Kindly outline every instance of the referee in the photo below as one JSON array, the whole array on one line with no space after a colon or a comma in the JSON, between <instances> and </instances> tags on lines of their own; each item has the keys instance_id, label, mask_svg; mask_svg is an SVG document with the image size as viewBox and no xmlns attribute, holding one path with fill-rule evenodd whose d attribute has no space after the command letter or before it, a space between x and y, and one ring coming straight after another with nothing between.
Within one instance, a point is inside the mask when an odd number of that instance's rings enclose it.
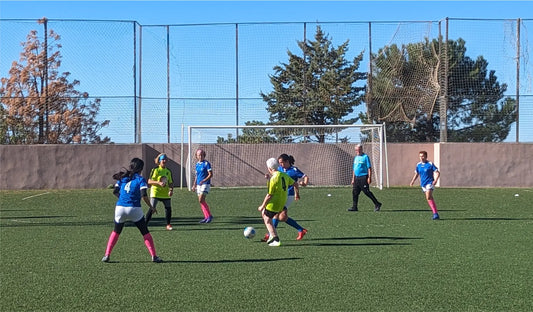
<instances>
[{"instance_id":1,"label":"referee","mask_svg":"<svg viewBox=\"0 0 533 312\"><path fill-rule=\"evenodd\" d=\"M373 201L374 205L374 211L379 212L382 205L372 193L369 188L369 184L371 183L371 179L372 173L370 160L367 154L363 153L363 148L360 144L355 147L356 155L353 162L353 172L352 179L351 183L353 187L352 193L353 203L352 207L347 210L350 211L358 211L358 203L359 195L361 191Z\"/></svg>"}]
</instances>

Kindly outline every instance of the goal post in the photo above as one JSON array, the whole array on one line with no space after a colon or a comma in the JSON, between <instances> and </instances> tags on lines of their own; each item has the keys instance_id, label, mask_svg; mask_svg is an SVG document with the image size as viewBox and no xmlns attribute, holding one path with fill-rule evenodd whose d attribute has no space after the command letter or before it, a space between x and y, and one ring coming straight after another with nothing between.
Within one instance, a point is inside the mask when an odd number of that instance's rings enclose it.
<instances>
[{"instance_id":1,"label":"goal post","mask_svg":"<svg viewBox=\"0 0 533 312\"><path fill-rule=\"evenodd\" d=\"M294 165L309 176L311 186L348 186L351 182L355 145L363 144L363 150L371 159L374 177L371 186L382 189L385 183L388 187L388 173L385 128L384 124L359 125L270 125L236 126L188 126L188 136L187 157L185 163L185 168L187 187L191 189L195 176L196 150L200 148L206 151L206 159L210 162L213 169L213 177L211 182L214 187L265 187L266 160L272 157L276 158L283 153L294 156L295 161Z\"/></svg>"}]
</instances>

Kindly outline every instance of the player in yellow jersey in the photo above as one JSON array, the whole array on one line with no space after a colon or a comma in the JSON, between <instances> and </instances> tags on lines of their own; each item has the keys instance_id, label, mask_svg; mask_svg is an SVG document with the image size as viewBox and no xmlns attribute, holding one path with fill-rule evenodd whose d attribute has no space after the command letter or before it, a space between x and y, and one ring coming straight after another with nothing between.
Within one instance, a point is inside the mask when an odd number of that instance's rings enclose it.
<instances>
[{"instance_id":1,"label":"player in yellow jersey","mask_svg":"<svg viewBox=\"0 0 533 312\"><path fill-rule=\"evenodd\" d=\"M147 183L151 186L150 193L150 200L153 207L155 208L160 200L165 207L166 229L170 231L173 229L171 223L172 212L171 207L171 197L173 194L173 182L171 170L166 166L168 159L167 155L161 152L154 160L155 164L159 166L152 169ZM146 219L147 225L152 217L152 212L150 209L146 215Z\"/></svg>"},{"instance_id":2,"label":"player in yellow jersey","mask_svg":"<svg viewBox=\"0 0 533 312\"><path fill-rule=\"evenodd\" d=\"M262 204L257 208L261 212L264 223L269 233L269 238L266 243L270 246L280 246L280 240L278 236L277 231L272 222L272 218L282 211L285 205L287 199L289 186L298 183L285 173L278 171L278 162L276 158L271 158L266 161L268 171L271 176L268 182L268 192L265 197Z\"/></svg>"}]
</instances>

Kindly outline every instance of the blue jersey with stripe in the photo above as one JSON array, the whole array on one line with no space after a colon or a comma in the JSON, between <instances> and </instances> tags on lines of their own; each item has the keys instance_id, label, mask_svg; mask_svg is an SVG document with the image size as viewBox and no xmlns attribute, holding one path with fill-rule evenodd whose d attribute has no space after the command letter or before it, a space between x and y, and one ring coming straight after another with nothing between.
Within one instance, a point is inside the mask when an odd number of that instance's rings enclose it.
<instances>
[{"instance_id":1,"label":"blue jersey with stripe","mask_svg":"<svg viewBox=\"0 0 533 312\"><path fill-rule=\"evenodd\" d=\"M303 172L296 167L294 166L289 167L291 168L286 169L281 166L279 166L277 171L284 172L291 177L294 181L298 181L299 178L303 178L305 175ZM293 196L295 195L294 188L293 184L291 184L288 189L288 196Z\"/></svg>"},{"instance_id":2,"label":"blue jersey with stripe","mask_svg":"<svg viewBox=\"0 0 533 312\"><path fill-rule=\"evenodd\" d=\"M141 190L143 189L147 190L148 185L144 177L136 173L132 179L125 177L120 180L116 182L115 186L120 188L119 198L116 204L117 206L132 207L141 207L141 197L142 199Z\"/></svg>"},{"instance_id":3,"label":"blue jersey with stripe","mask_svg":"<svg viewBox=\"0 0 533 312\"><path fill-rule=\"evenodd\" d=\"M208 172L212 170L210 163L206 160L204 160L200 162L197 162L196 167L196 184L200 186L200 182L208 176ZM206 181L202 184L210 184L210 179Z\"/></svg>"},{"instance_id":4,"label":"blue jersey with stripe","mask_svg":"<svg viewBox=\"0 0 533 312\"><path fill-rule=\"evenodd\" d=\"M419 174L420 178L421 186L424 187L429 184L433 183L434 179L434 172L438 171L438 169L432 162L428 161L424 163L423 162L419 162L416 167L415 172Z\"/></svg>"}]
</instances>

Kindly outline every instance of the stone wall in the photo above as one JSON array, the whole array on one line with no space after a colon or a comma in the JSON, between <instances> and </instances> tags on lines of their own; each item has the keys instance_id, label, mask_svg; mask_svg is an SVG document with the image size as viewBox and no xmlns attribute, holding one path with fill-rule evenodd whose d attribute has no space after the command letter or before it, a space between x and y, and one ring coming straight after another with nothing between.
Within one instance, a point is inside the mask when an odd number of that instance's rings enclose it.
<instances>
[{"instance_id":1,"label":"stone wall","mask_svg":"<svg viewBox=\"0 0 533 312\"><path fill-rule=\"evenodd\" d=\"M139 157L145 161L145 169L143 173L146 177L154 165L154 158L162 151L170 157L168 167L172 170L176 186L186 185L188 146L179 144L111 144L107 145L24 145L16 146L0 145L0 190L36 189L82 189L103 188L113 183L112 175L128 165L132 157ZM523 143L391 143L387 144L388 173L388 186L404 186L408 185L414 173L415 166L418 161L418 152L424 150L428 152L428 158L436 164L441 171L440 187L533 187L533 144ZM354 144L311 144L255 145L252 155L249 145L233 144L217 144L202 146L207 152L207 159L212 163L214 175L213 186L224 186L265 185L266 159L285 153L295 156L297 166L310 176L312 185L349 185L351 177L351 165L354 154ZM387 186L387 175L383 183Z\"/></svg>"}]
</instances>

